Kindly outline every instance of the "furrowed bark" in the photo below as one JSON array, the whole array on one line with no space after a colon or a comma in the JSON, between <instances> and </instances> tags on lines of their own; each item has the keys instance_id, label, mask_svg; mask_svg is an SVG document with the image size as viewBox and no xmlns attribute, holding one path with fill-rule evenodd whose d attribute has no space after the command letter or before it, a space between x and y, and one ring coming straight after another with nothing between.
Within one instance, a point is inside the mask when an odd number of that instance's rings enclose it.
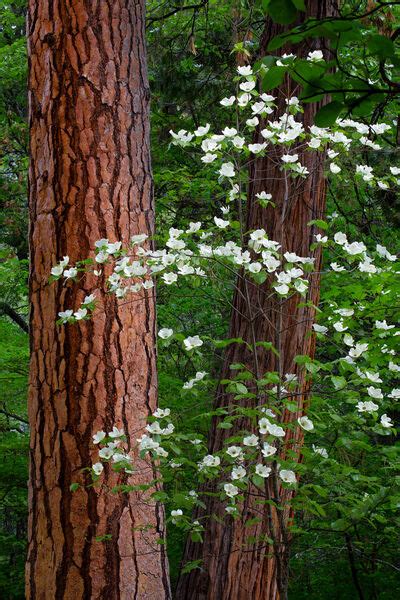
<instances>
[{"instance_id":1,"label":"furrowed bark","mask_svg":"<svg viewBox=\"0 0 400 600\"><path fill-rule=\"evenodd\" d=\"M149 100L144 33L144 0L30 0L28 15L30 137L30 246L31 354L29 408L31 432L30 455L28 555L26 567L26 598L34 600L123 599L164 600L170 597L165 547L156 542L164 538L164 517L162 508L142 493L114 494L102 487L85 487L91 478L81 470L99 459L91 436L99 430L111 431L113 424L123 428L130 446L142 434L148 414L155 409L157 385L155 357L155 298L152 290L142 291L138 301L130 304L105 293L105 273L99 281L90 275L78 283L48 283L51 267L67 254L72 264L93 255L94 241L103 238L127 244L134 233L153 234L154 218L148 120ZM92 320L73 325L56 326L58 311L79 307L84 296L94 291L99 305ZM147 484L155 476L148 462L135 458L135 474L125 479L106 468L102 480L110 488L120 483ZM77 492L70 492L71 483L81 483Z\"/></svg>"},{"instance_id":2,"label":"furrowed bark","mask_svg":"<svg viewBox=\"0 0 400 600\"><path fill-rule=\"evenodd\" d=\"M177 589L177 600L284 600L287 596L290 537L286 528L293 516L290 506L293 490L282 488L276 475L267 479L262 493L253 486L249 488L240 518L236 520L226 514L218 496L205 496L206 510L195 516L216 515L206 521L203 545L187 540L183 562L202 559L201 567L180 578ZM245 231L264 228L270 239L278 241L282 247L282 252L290 251L302 256L310 256L309 248L314 239L315 229L306 225L310 220L324 218L326 189L323 173L323 155L299 150L299 160L311 172L306 180L285 179L279 167L280 162L279 151L269 150L266 156L255 159L251 165ZM295 422L307 407L308 397L304 373L294 362L295 355L314 356L315 338L310 334L315 312L313 308L298 305L299 296L282 303L271 297L270 281L260 288L240 278L237 283L228 338L242 338L250 344L259 341L271 341L279 351L280 358L264 350L257 352L258 378L268 371L297 374L299 380L298 395L293 398L298 407L297 412L285 411L281 419L283 423ZM242 345L232 344L227 349L220 379L232 378L231 363L244 363L254 370L255 365L254 356ZM214 418L209 439L209 452L213 453L221 450L225 439L244 429L249 429L249 423L243 419L235 421L232 429L218 429L219 420ZM335 14L335 0L308 0L306 15L322 18ZM294 82L286 80L281 87L273 91L278 106L276 114L280 115L285 109L285 98L298 94L299 90ZM298 426L294 432L288 432L279 456L284 457L290 449L300 455L303 436ZM266 55L269 41L285 30L267 18L261 42L260 55ZM291 52L304 57L309 51L322 48L320 40L312 40L299 46L283 48L280 52ZM302 119L306 131L313 123L314 117L321 104L307 104ZM319 274L313 274L307 299L317 306L319 299ZM262 208L256 201L255 194L262 191L270 192L277 207ZM216 395L215 407L227 407L235 403L220 385ZM315 250L315 270L319 271L321 264L321 251ZM259 502L270 499L277 500L281 510ZM256 517L260 522L246 527L246 522ZM213 485L203 491L216 492L219 486ZM264 141L258 131L255 142Z\"/></svg>"}]
</instances>

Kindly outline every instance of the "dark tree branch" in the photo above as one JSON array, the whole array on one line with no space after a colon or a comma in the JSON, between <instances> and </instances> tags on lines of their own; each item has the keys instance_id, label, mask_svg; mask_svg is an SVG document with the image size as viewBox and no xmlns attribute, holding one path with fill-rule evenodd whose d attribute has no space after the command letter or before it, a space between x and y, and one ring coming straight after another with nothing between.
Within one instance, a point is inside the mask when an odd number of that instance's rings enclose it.
<instances>
[{"instance_id":1,"label":"dark tree branch","mask_svg":"<svg viewBox=\"0 0 400 600\"><path fill-rule=\"evenodd\" d=\"M0 414L2 414L10 418L14 419L27 425L29 425L29 422L25 419L19 416L14 413L11 413L3 409L0 409Z\"/></svg>"},{"instance_id":2,"label":"dark tree branch","mask_svg":"<svg viewBox=\"0 0 400 600\"><path fill-rule=\"evenodd\" d=\"M6 315L21 328L24 332L29 333L29 327L24 318L12 307L7 303L3 301L0 301L0 315Z\"/></svg>"},{"instance_id":3,"label":"dark tree branch","mask_svg":"<svg viewBox=\"0 0 400 600\"><path fill-rule=\"evenodd\" d=\"M174 7L174 9L169 12L164 14L160 16L157 16L147 19L147 26L151 25L155 22L164 20L180 12L188 10L198 10L204 7L208 4L208 0L203 0L202 2L195 4L184 6L178 7Z\"/></svg>"}]
</instances>

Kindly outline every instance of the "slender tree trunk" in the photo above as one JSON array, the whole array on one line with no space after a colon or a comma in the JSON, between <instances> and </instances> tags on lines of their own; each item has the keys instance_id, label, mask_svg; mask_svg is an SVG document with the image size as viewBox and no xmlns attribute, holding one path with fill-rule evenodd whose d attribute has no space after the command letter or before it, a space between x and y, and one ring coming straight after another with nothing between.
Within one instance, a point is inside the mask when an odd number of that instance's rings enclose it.
<instances>
[{"instance_id":1,"label":"slender tree trunk","mask_svg":"<svg viewBox=\"0 0 400 600\"><path fill-rule=\"evenodd\" d=\"M250 486L240 517L236 520L226 514L218 496L206 496L206 514L217 516L207 520L203 545L187 540L183 562L202 559L202 566L179 579L177 591L177 600L284 600L287 596L290 537L286 528L292 517L290 502L294 492L282 488L275 473L266 480L264 495L260 498L260 490ZM282 252L290 251L302 256L309 256L315 230L306 224L313 219L320 219L324 217L326 188L323 172L323 155L298 149L299 159L308 169L310 173L306 180L285 178L280 168L279 150L269 150L267 155L254 160L251 165L245 231L264 228L270 239L278 241L282 247ZM282 422L295 422L307 406L307 386L302 369L293 363L296 355L314 356L315 338L310 334L315 312L311 306L298 306L300 299L295 297L287 301L280 301L271 296L270 281L262 287L250 285L243 276L237 283L229 333L229 338L241 338L253 345L255 341L271 341L279 351L279 357L265 350L258 351L256 368L259 378L268 371L297 374L299 382L296 397L298 412L284 411ZM228 379L232 376L231 363L244 363L254 370L254 355L243 345L232 344L226 351L220 379ZM219 420L215 419L212 424L209 442L210 454L222 449L224 440L241 430L250 428L244 419L234 421L234 427L228 430L218 428ZM334 14L335 0L308 0L307 5L307 16L326 17ZM273 92L277 99L277 115L282 114L286 108L285 99L300 92L293 81L285 80L281 87ZM287 434L280 452L281 457L294 450L300 458L302 434L299 427ZM266 54L269 41L284 29L267 18L260 49L261 57ZM321 48L320 39L308 44L283 48L282 52L292 52L302 56L312 50ZM307 300L315 306L319 300L319 274L312 276ZM306 131L313 123L315 114L321 105L307 104L302 120ZM270 192L277 207L261 208L254 195L262 191ZM224 407L236 402L219 386L216 396L216 407ZM316 272L321 268L321 254L318 249L314 254ZM273 500L280 507L280 511L270 504L259 504L263 500ZM245 522L257 518L259 522L249 527ZM263 142L258 131L255 142ZM215 485L205 491L216 492Z\"/></svg>"},{"instance_id":2,"label":"slender tree trunk","mask_svg":"<svg viewBox=\"0 0 400 600\"><path fill-rule=\"evenodd\" d=\"M91 275L78 284L48 283L51 266L67 254L73 263L91 255L95 241L102 238L128 243L131 235L141 232L152 234L154 222L148 120L149 97L144 36L144 0L30 0L28 22L30 134L30 242L31 356L29 410L31 433L30 458L28 555L26 570L26 596L33 600L125 599L154 600L170 598L165 547L156 542L165 536L162 507L137 493L114 494L102 487L84 487L91 479L80 470L98 460L91 436L101 428L109 432L114 424L124 429L130 446L142 432L147 416L156 406L155 325L155 299L152 291L143 291L140 301L128 305L105 293L105 273L100 282ZM76 325L56 326L57 312L78 307L85 294L95 292L99 306L93 319ZM119 483L141 484L150 482L155 474L146 462L136 459L134 476L124 479L106 468L103 480L109 489ZM76 493L69 490L73 482L82 484Z\"/></svg>"}]
</instances>

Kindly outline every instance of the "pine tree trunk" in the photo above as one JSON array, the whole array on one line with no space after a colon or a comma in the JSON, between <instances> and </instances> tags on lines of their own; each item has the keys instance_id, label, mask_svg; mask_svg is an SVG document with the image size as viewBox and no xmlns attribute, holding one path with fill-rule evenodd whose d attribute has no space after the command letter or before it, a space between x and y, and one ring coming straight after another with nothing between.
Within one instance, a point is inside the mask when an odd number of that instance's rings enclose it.
<instances>
[{"instance_id":1,"label":"pine tree trunk","mask_svg":"<svg viewBox=\"0 0 400 600\"><path fill-rule=\"evenodd\" d=\"M124 429L130 446L143 431L148 413L155 408L157 387L155 357L155 298L151 289L142 293L139 301L130 304L105 293L105 274L100 281L90 275L79 283L48 283L51 267L67 254L72 264L93 254L94 241L102 238L127 243L133 234L153 232L154 220L148 122L149 97L144 36L144 0L29 0L28 28L30 132L30 243L31 355L29 409L31 432L30 457L28 554L26 572L26 598L33 600L54 599L159 600L170 598L165 547L156 542L164 536L163 508L139 493L114 494L101 487L84 487L91 478L80 471L98 460L91 436L100 429L111 431L113 424ZM99 306L92 320L73 325L56 326L57 312L79 306L84 296L95 291ZM136 474L126 480L107 469L102 479L110 488L119 483L140 484L151 481L154 475L147 462L135 460ZM78 491L70 492L71 483L82 483Z\"/></svg>"},{"instance_id":2,"label":"pine tree trunk","mask_svg":"<svg viewBox=\"0 0 400 600\"><path fill-rule=\"evenodd\" d=\"M264 499L274 499L284 510L276 510L273 506L260 504L259 490L250 486L239 520L227 516L217 495L203 498L207 507L202 515L216 515L218 519L207 519L203 545L187 540L183 562L202 559L201 567L179 578L176 598L182 600L285 600L287 596L290 541L287 526L292 516L290 505L292 490L282 488L277 477L270 476L265 483ZM323 172L323 154L298 150L300 162L308 168L310 175L306 180L285 179L279 167L280 159L269 149L267 155L254 160L251 165L245 231L265 228L269 238L280 243L284 252L294 252L300 256L310 256L309 248L314 239L315 229L306 225L310 220L324 218L326 187ZM284 302L271 297L270 281L261 287L246 284L245 279L239 278L235 294L228 338L241 338L253 345L255 341L271 341L279 351L280 357L261 349L257 355L257 369L259 379L266 371L277 371L282 374L295 372L298 376L300 394L294 398L298 407L298 412L284 411L282 422L295 422L307 406L307 385L304 380L304 372L293 362L296 355L314 356L315 339L310 333L315 313L311 307L298 307L299 296ZM231 344L227 349L221 375L222 380L232 378L231 363L243 363L254 369L254 356L242 345ZM209 439L209 453L219 452L225 439L234 435L238 431L249 428L249 423L244 420L234 421L234 427L228 430L218 428L219 420L214 419ZM323 18L335 14L335 0L311 0L307 3L307 15ZM285 98L300 93L295 83L287 79L278 90L271 92L277 97L277 115L285 111ZM299 427L287 434L281 457L294 450L300 458L302 435ZM267 18L261 42L260 55L265 56L269 41L284 29ZM302 56L312 50L321 48L319 39L305 45L283 48L280 52L292 52ZM317 306L319 299L319 274L314 274L311 279L307 300ZM315 114L321 104L307 104L302 120L306 131L313 123ZM277 207L262 208L255 199L255 194L262 191L270 192ZM221 385L216 392L216 407L229 406L234 401ZM314 253L316 272L321 268L321 254L318 249ZM260 519L257 524L246 526L246 522L254 518ZM216 492L216 485L205 488L209 492ZM258 131L255 142L264 141Z\"/></svg>"}]
</instances>

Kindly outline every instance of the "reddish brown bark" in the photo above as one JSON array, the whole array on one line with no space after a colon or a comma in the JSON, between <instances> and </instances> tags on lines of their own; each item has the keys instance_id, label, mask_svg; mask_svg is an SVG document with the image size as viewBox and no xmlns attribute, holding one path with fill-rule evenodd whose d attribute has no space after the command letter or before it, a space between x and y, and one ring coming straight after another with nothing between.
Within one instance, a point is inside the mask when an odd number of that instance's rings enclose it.
<instances>
[{"instance_id":1,"label":"reddish brown bark","mask_svg":"<svg viewBox=\"0 0 400 600\"><path fill-rule=\"evenodd\" d=\"M162 507L136 493L124 495L81 486L77 492L69 492L72 482L86 483L80 470L98 460L96 448L92 443L92 435L101 428L109 432L114 424L124 429L130 445L141 434L148 414L156 405L155 334L155 299L152 291L145 291L138 302L128 305L104 293L104 284L88 276L81 284L48 284L51 266L67 254L73 263L89 256L97 239L128 242L132 234L143 232L152 233L154 220L149 142L148 107L149 96L144 39L144 0L30 0L28 24L29 44L30 163L31 333L31 357L29 415L31 428L28 555L26 573L27 599L117 599L162 600L170 598L165 548L156 541L165 536ZM95 291L99 306L93 320L59 328L55 323L59 311L78 307L85 294ZM146 462L135 460L136 474L124 481L131 484L147 483L154 475ZM121 481L116 474L106 470L104 481L110 487ZM112 536L104 542L95 539L103 535Z\"/></svg>"},{"instance_id":2,"label":"reddish brown bark","mask_svg":"<svg viewBox=\"0 0 400 600\"><path fill-rule=\"evenodd\" d=\"M179 600L283 600L286 596L288 580L289 536L286 528L291 515L290 502L293 492L280 486L278 477L266 479L264 499L277 499L282 511L260 503L259 491L252 486L249 490L239 520L227 516L218 496L206 497L206 515L217 515L218 519L207 519L203 545L187 542L183 561L202 560L201 568L192 571L178 582L177 596ZM269 151L266 157L254 160L250 168L250 181L245 231L264 228L270 239L280 242L283 251L294 252L300 256L310 256L309 248L314 239L315 229L306 225L310 220L323 218L325 207L325 185L322 155L298 150L300 162L308 168L310 175L306 180L290 179L286 181L279 167L279 152ZM280 352L280 360L271 352L260 350L257 355L259 379L267 371L298 374L300 395L295 397L298 407L298 412L284 412L281 420L286 423L295 421L303 414L307 401L307 385L304 380L304 372L293 362L296 355L314 356L315 339L309 334L314 318L314 308L298 306L300 299L296 297L282 303L272 298L269 281L261 289L242 279L238 280L229 332L229 338L241 338L252 344L256 341L271 341ZM242 345L232 344L226 351L220 379L232 378L231 363L244 363L254 370L255 366L254 356ZM249 428L249 423L242 419L234 422L234 429L218 429L219 420L214 419L209 440L209 452L214 453L222 448L224 440L241 430ZM307 15L322 18L334 14L335 4L333 0L311 0L307 3ZM295 82L286 80L282 86L273 92L277 99L279 116L285 109L285 98L298 94ZM269 40L284 30L267 18L261 42L261 56L265 55ZM287 434L281 453L282 458L292 448L299 454L303 436L297 427L296 433ZM283 48L282 52L293 52L301 56L321 47L318 39L307 45ZM255 201L255 194L264 190L271 193L277 208L263 208ZM319 298L319 274L312 275L308 299L317 306ZM321 105L307 104L303 117L303 124L306 129L313 124L315 114ZM224 407L232 404L232 398L221 385L217 390L216 407ZM316 270L321 266L321 253L314 252ZM249 527L245 523L256 516L261 522ZM273 545L265 541L265 536L275 539ZM215 485L206 491L216 492ZM259 133L256 142L263 142Z\"/></svg>"}]
</instances>

